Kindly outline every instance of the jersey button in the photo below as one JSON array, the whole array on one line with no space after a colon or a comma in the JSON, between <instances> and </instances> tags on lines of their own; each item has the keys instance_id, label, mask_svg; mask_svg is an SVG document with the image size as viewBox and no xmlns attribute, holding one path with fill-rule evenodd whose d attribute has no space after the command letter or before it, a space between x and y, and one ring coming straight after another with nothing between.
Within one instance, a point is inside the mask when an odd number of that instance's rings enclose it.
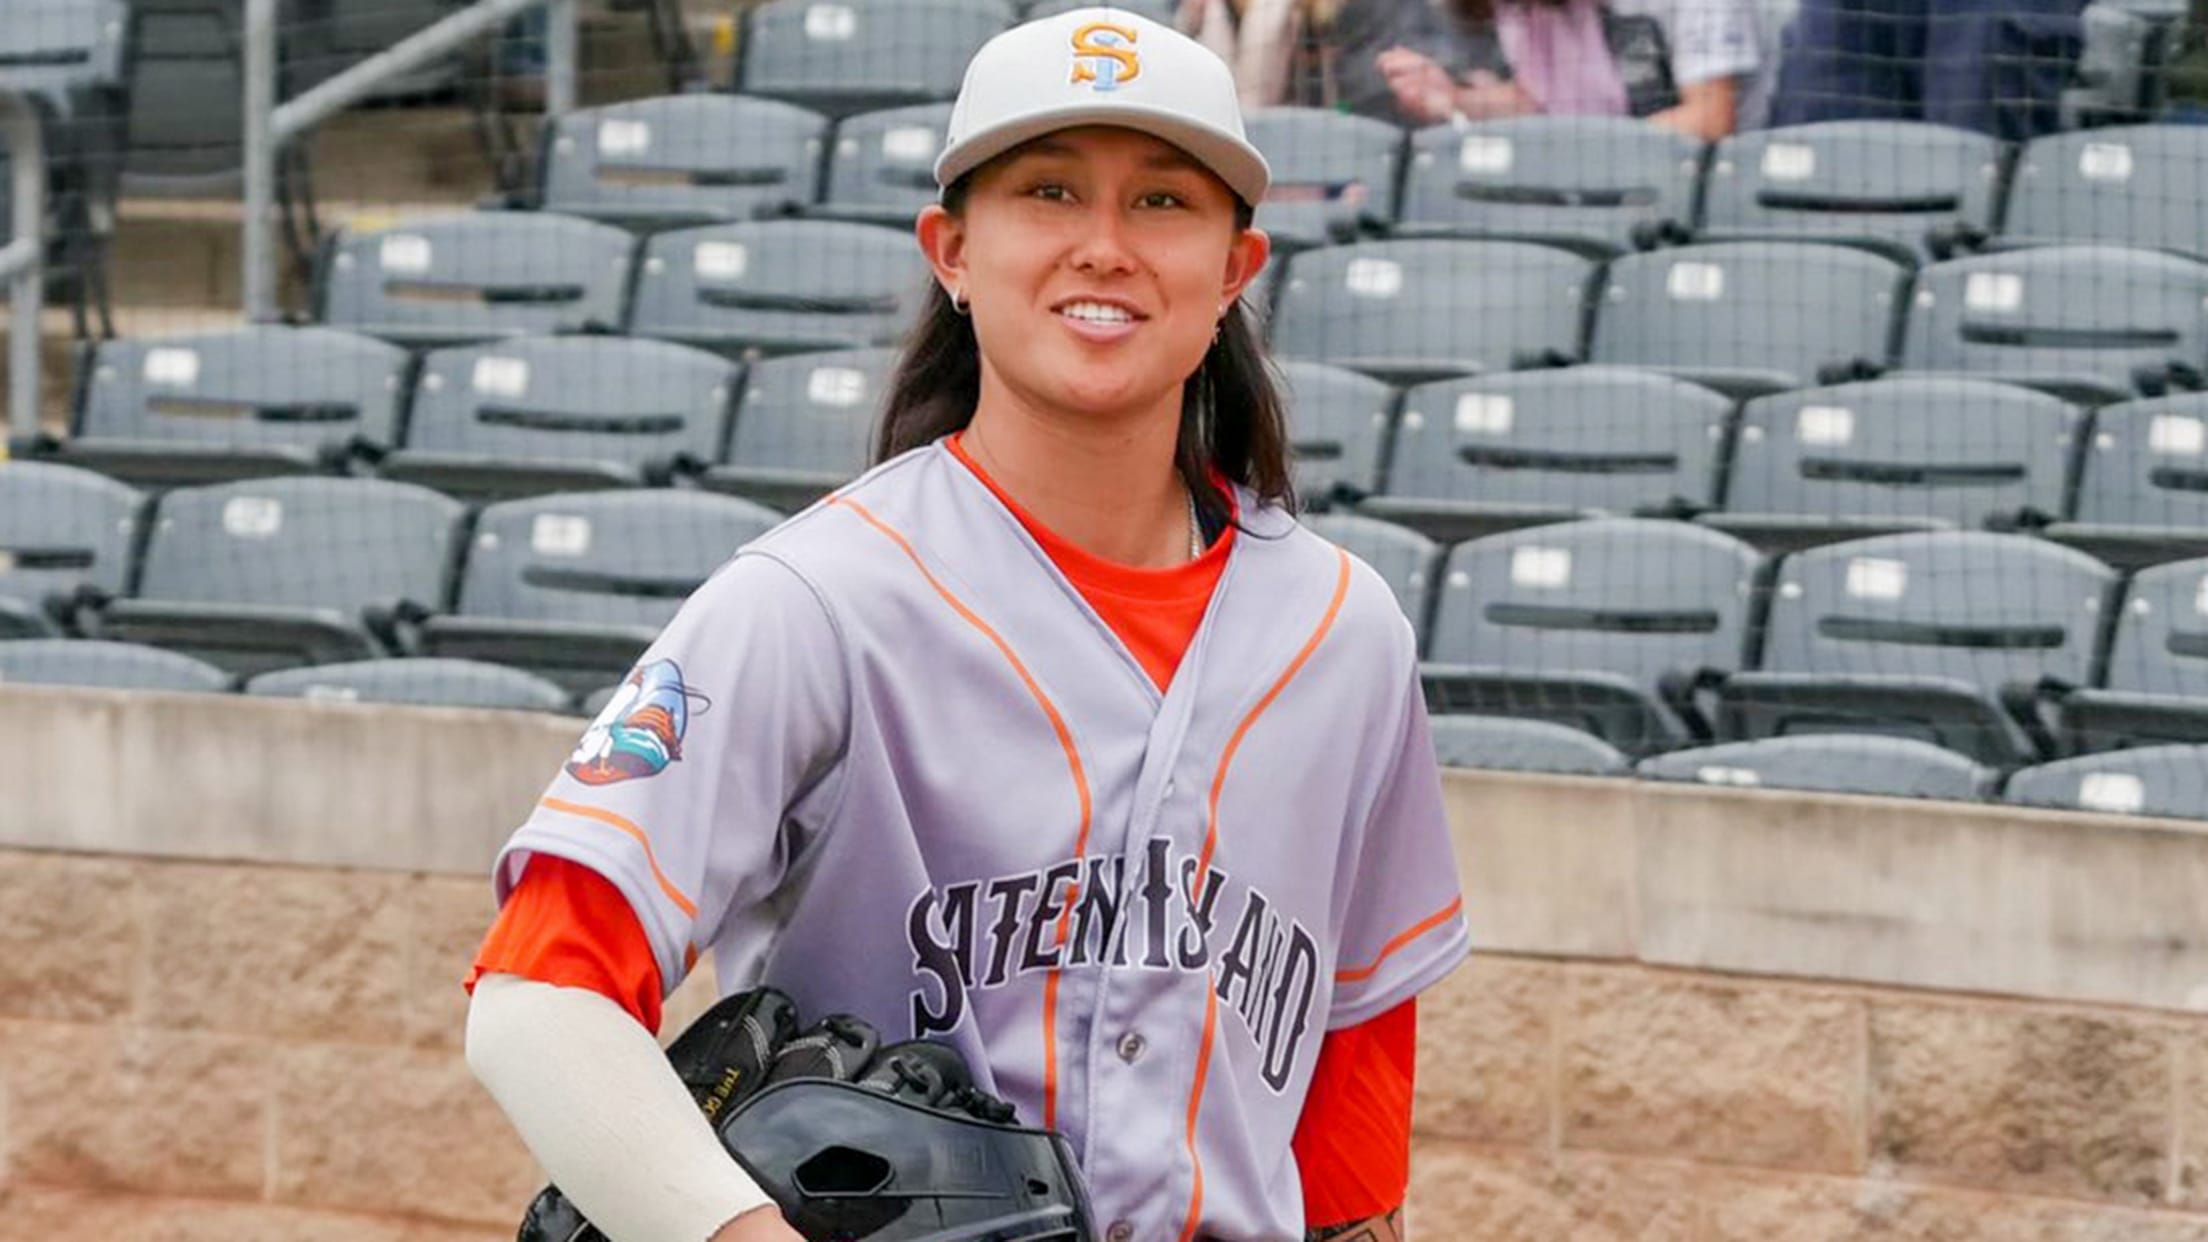
<instances>
[{"instance_id":1,"label":"jersey button","mask_svg":"<svg viewBox=\"0 0 2208 1242\"><path fill-rule=\"evenodd\" d=\"M1129 1031L1121 1037L1117 1045L1117 1053L1124 1062L1131 1064L1139 1060L1146 1050L1147 1042L1140 1033Z\"/></svg>"},{"instance_id":2,"label":"jersey button","mask_svg":"<svg viewBox=\"0 0 2208 1242\"><path fill-rule=\"evenodd\" d=\"M1126 1220L1112 1222L1106 1233L1107 1242L1129 1242L1133 1235L1133 1228Z\"/></svg>"}]
</instances>

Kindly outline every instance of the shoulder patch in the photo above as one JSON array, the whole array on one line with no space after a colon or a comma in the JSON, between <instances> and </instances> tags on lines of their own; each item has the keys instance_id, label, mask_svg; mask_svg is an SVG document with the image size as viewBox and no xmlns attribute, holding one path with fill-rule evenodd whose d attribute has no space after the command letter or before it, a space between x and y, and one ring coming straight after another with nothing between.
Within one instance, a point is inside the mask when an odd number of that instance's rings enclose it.
<instances>
[{"instance_id":1,"label":"shoulder patch","mask_svg":"<svg viewBox=\"0 0 2208 1242\"><path fill-rule=\"evenodd\" d=\"M701 715L711 707L705 695L685 685L678 663L664 659L639 665L631 671L603 710L587 729L563 770L585 785L599 786L654 776L679 759L693 702Z\"/></svg>"}]
</instances>

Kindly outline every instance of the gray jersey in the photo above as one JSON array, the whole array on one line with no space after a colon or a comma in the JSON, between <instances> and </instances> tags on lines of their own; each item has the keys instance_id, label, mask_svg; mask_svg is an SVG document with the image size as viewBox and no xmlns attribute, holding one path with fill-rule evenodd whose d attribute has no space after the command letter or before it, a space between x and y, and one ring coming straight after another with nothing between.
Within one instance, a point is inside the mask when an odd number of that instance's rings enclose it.
<instances>
[{"instance_id":1,"label":"gray jersey","mask_svg":"<svg viewBox=\"0 0 2208 1242\"><path fill-rule=\"evenodd\" d=\"M728 991L762 982L788 990L806 1013L852 1011L897 1037L952 1041L1024 1118L1064 1132L1080 1156L1100 1222L1127 1224L1136 1239L1301 1239L1305 1226L1290 1143L1324 1032L1373 1018L1445 975L1468 951L1467 933L1408 625L1378 575L1245 492L1243 524L1207 615L1164 695L990 490L939 444L891 461L744 549L686 604L585 738L496 865L502 897L536 851L569 857L610 877L637 910L670 989L699 952L712 952Z\"/></svg>"}]
</instances>

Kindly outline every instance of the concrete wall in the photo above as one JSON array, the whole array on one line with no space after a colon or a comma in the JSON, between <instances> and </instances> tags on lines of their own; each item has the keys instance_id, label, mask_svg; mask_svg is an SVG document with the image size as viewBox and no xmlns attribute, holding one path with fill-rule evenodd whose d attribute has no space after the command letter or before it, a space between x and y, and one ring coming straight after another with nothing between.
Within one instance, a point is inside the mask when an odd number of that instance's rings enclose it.
<instances>
[{"instance_id":1,"label":"concrete wall","mask_svg":"<svg viewBox=\"0 0 2208 1242\"><path fill-rule=\"evenodd\" d=\"M1481 955L1424 1002L1413 1214L1423 1239L1884 1239L2208 1242L2208 1015L2197 1014L2208 977L2208 837L2190 825L1981 808L1486 774L1453 774L1449 793ZM577 722L524 716L4 688L0 709L0 1238L504 1239L539 1176L459 1062L460 977L491 911L484 866L571 742ZM704 999L692 991L671 1010L675 1026Z\"/></svg>"}]
</instances>

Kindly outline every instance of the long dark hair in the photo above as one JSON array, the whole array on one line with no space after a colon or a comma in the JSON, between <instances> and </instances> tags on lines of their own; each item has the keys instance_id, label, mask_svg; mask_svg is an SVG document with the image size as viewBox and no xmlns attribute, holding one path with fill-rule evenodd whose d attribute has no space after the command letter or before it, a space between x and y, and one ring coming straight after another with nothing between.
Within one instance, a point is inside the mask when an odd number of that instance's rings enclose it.
<instances>
[{"instance_id":1,"label":"long dark hair","mask_svg":"<svg viewBox=\"0 0 2208 1242\"><path fill-rule=\"evenodd\" d=\"M1289 437L1281 389L1269 366L1253 313L1239 298L1223 319L1219 334L1196 372L1185 381L1175 468L1202 510L1205 527L1216 530L1232 519L1226 502L1210 479L1213 473L1250 489L1261 499L1295 510ZM917 322L908 334L890 381L874 449L877 463L966 427L971 422L980 394L981 357L970 317L956 308L939 284L931 280ZM955 216L962 210L970 178L963 178L945 191L942 204ZM1251 225L1251 208L1237 204L1237 228Z\"/></svg>"}]
</instances>

